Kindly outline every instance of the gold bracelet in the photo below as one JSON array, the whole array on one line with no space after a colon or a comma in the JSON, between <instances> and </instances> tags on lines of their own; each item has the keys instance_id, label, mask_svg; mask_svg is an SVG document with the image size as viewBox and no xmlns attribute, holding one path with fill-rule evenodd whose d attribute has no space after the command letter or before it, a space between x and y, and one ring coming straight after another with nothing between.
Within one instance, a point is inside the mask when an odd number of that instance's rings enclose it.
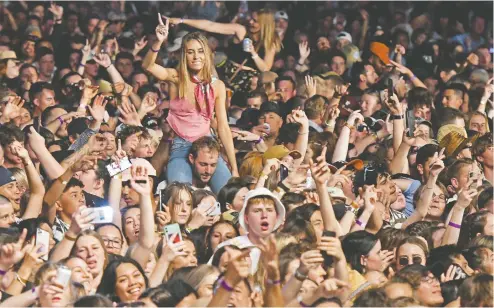
<instances>
[{"instance_id":1,"label":"gold bracelet","mask_svg":"<svg viewBox=\"0 0 494 308\"><path fill-rule=\"evenodd\" d=\"M72 237L66 232L64 236L67 240L71 241L75 241L77 237Z\"/></svg>"},{"instance_id":2,"label":"gold bracelet","mask_svg":"<svg viewBox=\"0 0 494 308\"><path fill-rule=\"evenodd\" d=\"M355 128L354 126L347 123L346 124L345 122L344 127L347 127L351 130Z\"/></svg>"},{"instance_id":3,"label":"gold bracelet","mask_svg":"<svg viewBox=\"0 0 494 308\"><path fill-rule=\"evenodd\" d=\"M22 287L26 287L27 280L26 280L22 278L16 273L16 277L15 275L17 281L18 281L24 286Z\"/></svg>"}]
</instances>

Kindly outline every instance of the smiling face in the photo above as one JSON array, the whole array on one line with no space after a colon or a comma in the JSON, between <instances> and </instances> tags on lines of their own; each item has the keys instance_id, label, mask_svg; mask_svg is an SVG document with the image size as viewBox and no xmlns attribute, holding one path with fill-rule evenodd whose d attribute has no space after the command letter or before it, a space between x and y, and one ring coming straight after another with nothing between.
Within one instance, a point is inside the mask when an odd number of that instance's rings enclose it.
<instances>
[{"instance_id":1,"label":"smiling face","mask_svg":"<svg viewBox=\"0 0 494 308\"><path fill-rule=\"evenodd\" d=\"M204 46L197 40L192 39L185 43L186 62L188 69L192 71L197 73L201 71L205 64L206 59L205 50Z\"/></svg>"},{"instance_id":2,"label":"smiling face","mask_svg":"<svg viewBox=\"0 0 494 308\"><path fill-rule=\"evenodd\" d=\"M140 209L138 208L131 208L126 211L124 218L125 225L124 226L124 233L126 236L130 245L136 242L137 242L140 230Z\"/></svg>"},{"instance_id":3,"label":"smiling face","mask_svg":"<svg viewBox=\"0 0 494 308\"><path fill-rule=\"evenodd\" d=\"M249 236L251 235L258 238L265 238L269 236L273 231L276 223L278 213L277 215L275 204L271 198L267 197L260 197L250 199L245 210L245 214L244 218L249 232Z\"/></svg>"},{"instance_id":4,"label":"smiling face","mask_svg":"<svg viewBox=\"0 0 494 308\"><path fill-rule=\"evenodd\" d=\"M88 235L80 237L75 244L76 250L76 256L85 261L93 278L97 276L103 272L104 263L106 258L105 254L105 250L100 241L96 237Z\"/></svg>"},{"instance_id":5,"label":"smiling face","mask_svg":"<svg viewBox=\"0 0 494 308\"><path fill-rule=\"evenodd\" d=\"M72 271L71 278L73 282L81 283L85 288L86 292L90 292L93 279L93 277L90 272L89 268L85 261L77 257L73 257L67 261L65 265Z\"/></svg>"},{"instance_id":6,"label":"smiling face","mask_svg":"<svg viewBox=\"0 0 494 308\"><path fill-rule=\"evenodd\" d=\"M116 269L116 278L115 293L122 302L127 302L136 301L140 296L146 287L145 281L144 277L137 267L131 263L121 263Z\"/></svg>"}]
</instances>

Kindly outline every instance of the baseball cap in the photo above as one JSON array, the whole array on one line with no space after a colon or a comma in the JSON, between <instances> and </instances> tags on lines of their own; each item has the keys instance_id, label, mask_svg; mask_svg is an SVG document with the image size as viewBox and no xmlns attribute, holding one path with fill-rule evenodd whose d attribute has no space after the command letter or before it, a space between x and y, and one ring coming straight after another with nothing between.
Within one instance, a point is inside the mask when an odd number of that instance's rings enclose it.
<instances>
[{"instance_id":1,"label":"baseball cap","mask_svg":"<svg viewBox=\"0 0 494 308\"><path fill-rule=\"evenodd\" d=\"M284 19L288 21L289 19L288 14L284 11L281 10L276 12L274 18L275 16L275 20L282 19Z\"/></svg>"},{"instance_id":2,"label":"baseball cap","mask_svg":"<svg viewBox=\"0 0 494 308\"><path fill-rule=\"evenodd\" d=\"M344 39L348 40L351 44L352 42L352 36L347 32L343 31L341 32L336 36L337 40Z\"/></svg>"},{"instance_id":3,"label":"baseball cap","mask_svg":"<svg viewBox=\"0 0 494 308\"><path fill-rule=\"evenodd\" d=\"M354 169L357 171L358 171L362 170L364 166L364 162L360 159L354 159L348 162L347 162L343 160L335 162L331 165L336 169L335 171L341 168L346 165L346 168L344 169L349 170Z\"/></svg>"},{"instance_id":4,"label":"baseball cap","mask_svg":"<svg viewBox=\"0 0 494 308\"><path fill-rule=\"evenodd\" d=\"M270 112L275 113L281 117L283 117L282 116L279 105L275 102L267 101L269 102L264 102L260 107L260 114L261 116L265 114Z\"/></svg>"},{"instance_id":5,"label":"baseball cap","mask_svg":"<svg viewBox=\"0 0 494 308\"><path fill-rule=\"evenodd\" d=\"M150 162L143 158L132 158L134 159L130 159L132 166L139 166L146 167L146 168L148 172L148 176L156 176L156 169L152 166ZM122 172L122 180L123 182L128 181L131 179L131 175L130 168Z\"/></svg>"},{"instance_id":6,"label":"baseball cap","mask_svg":"<svg viewBox=\"0 0 494 308\"><path fill-rule=\"evenodd\" d=\"M13 176L10 170L2 166L0 166L0 187L8 184L12 182L16 181L16 180Z\"/></svg>"},{"instance_id":7,"label":"baseball cap","mask_svg":"<svg viewBox=\"0 0 494 308\"><path fill-rule=\"evenodd\" d=\"M241 116L236 122L236 126L244 130L250 130L253 126L257 125L258 120L260 116L260 110L253 108L248 108L243 111Z\"/></svg>"},{"instance_id":8,"label":"baseball cap","mask_svg":"<svg viewBox=\"0 0 494 308\"><path fill-rule=\"evenodd\" d=\"M240 226L244 229L248 231L248 227L245 223L245 211L248 203L250 199L257 197L269 197L274 201L278 215L277 216L277 220L273 229L274 231L281 226L284 221L286 213L285 214L285 209L280 200L269 190L265 188L258 188L248 192L245 197L244 203L238 217Z\"/></svg>"},{"instance_id":9,"label":"baseball cap","mask_svg":"<svg viewBox=\"0 0 494 308\"><path fill-rule=\"evenodd\" d=\"M263 158L266 159L273 159L271 158L281 159L286 156L289 155L293 157L293 159L298 159L302 157L301 153L297 151L291 151L283 145L277 145L272 147L270 147L265 153L264 151Z\"/></svg>"},{"instance_id":10,"label":"baseball cap","mask_svg":"<svg viewBox=\"0 0 494 308\"><path fill-rule=\"evenodd\" d=\"M370 49L371 53L377 56L385 65L389 65L390 64L389 53L389 47L382 43L378 42L372 42L370 45Z\"/></svg>"}]
</instances>

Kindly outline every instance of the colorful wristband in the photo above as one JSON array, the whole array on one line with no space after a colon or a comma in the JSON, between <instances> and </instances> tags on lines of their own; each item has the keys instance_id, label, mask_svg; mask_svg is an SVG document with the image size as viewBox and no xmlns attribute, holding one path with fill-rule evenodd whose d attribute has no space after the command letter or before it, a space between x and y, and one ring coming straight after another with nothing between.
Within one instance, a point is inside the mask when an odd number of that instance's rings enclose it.
<instances>
[{"instance_id":1,"label":"colorful wristband","mask_svg":"<svg viewBox=\"0 0 494 308\"><path fill-rule=\"evenodd\" d=\"M365 224L361 221L358 219L356 220L356 224L362 227L363 228L365 228Z\"/></svg>"},{"instance_id":2,"label":"colorful wristband","mask_svg":"<svg viewBox=\"0 0 494 308\"><path fill-rule=\"evenodd\" d=\"M63 125L64 121L61 117L60 115L57 119L58 119L61 125Z\"/></svg>"},{"instance_id":3,"label":"colorful wristband","mask_svg":"<svg viewBox=\"0 0 494 308\"><path fill-rule=\"evenodd\" d=\"M154 50L156 49L153 49L152 45L150 48L154 53L158 53L160 50L161 49Z\"/></svg>"},{"instance_id":4,"label":"colorful wristband","mask_svg":"<svg viewBox=\"0 0 494 308\"><path fill-rule=\"evenodd\" d=\"M461 229L461 224L457 224L450 221L448 224L448 225L458 229Z\"/></svg>"},{"instance_id":5,"label":"colorful wristband","mask_svg":"<svg viewBox=\"0 0 494 308\"><path fill-rule=\"evenodd\" d=\"M229 292L231 292L235 289L229 285L225 280L226 279L221 279L220 286L224 289Z\"/></svg>"},{"instance_id":6,"label":"colorful wristband","mask_svg":"<svg viewBox=\"0 0 494 308\"><path fill-rule=\"evenodd\" d=\"M0 271L0 276L2 276L6 275L7 271L1 270Z\"/></svg>"},{"instance_id":7,"label":"colorful wristband","mask_svg":"<svg viewBox=\"0 0 494 308\"><path fill-rule=\"evenodd\" d=\"M267 284L272 285L277 285L281 284L281 280L277 279L279 280L274 280L266 279Z\"/></svg>"}]
</instances>

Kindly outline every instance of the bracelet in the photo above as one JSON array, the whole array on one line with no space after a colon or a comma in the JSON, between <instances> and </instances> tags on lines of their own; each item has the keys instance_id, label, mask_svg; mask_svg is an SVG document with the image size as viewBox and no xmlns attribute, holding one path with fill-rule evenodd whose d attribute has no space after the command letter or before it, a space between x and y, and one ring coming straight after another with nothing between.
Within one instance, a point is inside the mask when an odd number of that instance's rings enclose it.
<instances>
[{"instance_id":1,"label":"bracelet","mask_svg":"<svg viewBox=\"0 0 494 308\"><path fill-rule=\"evenodd\" d=\"M59 120L59 121L62 126L64 122L64 121L61 117L60 115L59 117L56 118Z\"/></svg>"},{"instance_id":2,"label":"bracelet","mask_svg":"<svg viewBox=\"0 0 494 308\"><path fill-rule=\"evenodd\" d=\"M280 279L276 280L272 280L268 278L266 280L267 284L272 285L277 285L281 284L281 280Z\"/></svg>"},{"instance_id":3,"label":"bracelet","mask_svg":"<svg viewBox=\"0 0 494 308\"><path fill-rule=\"evenodd\" d=\"M225 280L226 279L222 278L220 284L220 286L224 289L229 292L231 292L235 289L229 285Z\"/></svg>"},{"instance_id":4,"label":"bracelet","mask_svg":"<svg viewBox=\"0 0 494 308\"><path fill-rule=\"evenodd\" d=\"M23 286L24 287L26 287L27 280L23 279L17 274L15 276L16 280L20 282Z\"/></svg>"},{"instance_id":5,"label":"bracelet","mask_svg":"<svg viewBox=\"0 0 494 308\"><path fill-rule=\"evenodd\" d=\"M105 67L103 68L107 69L114 64L111 64Z\"/></svg>"},{"instance_id":6,"label":"bracelet","mask_svg":"<svg viewBox=\"0 0 494 308\"><path fill-rule=\"evenodd\" d=\"M263 173L264 172L261 172L259 178L266 177L268 177L268 175Z\"/></svg>"},{"instance_id":7,"label":"bracelet","mask_svg":"<svg viewBox=\"0 0 494 308\"><path fill-rule=\"evenodd\" d=\"M298 135L304 135L309 133L309 131L305 132L298 132Z\"/></svg>"},{"instance_id":8,"label":"bracelet","mask_svg":"<svg viewBox=\"0 0 494 308\"><path fill-rule=\"evenodd\" d=\"M296 63L300 66L303 66L304 64L303 62L302 64L299 62Z\"/></svg>"},{"instance_id":9,"label":"bracelet","mask_svg":"<svg viewBox=\"0 0 494 308\"><path fill-rule=\"evenodd\" d=\"M117 174L112 177L113 179L117 179L121 180L122 179L122 175L123 174L119 173Z\"/></svg>"},{"instance_id":10,"label":"bracelet","mask_svg":"<svg viewBox=\"0 0 494 308\"><path fill-rule=\"evenodd\" d=\"M6 275L7 271L1 270L0 271L0 276L2 276Z\"/></svg>"},{"instance_id":11,"label":"bracelet","mask_svg":"<svg viewBox=\"0 0 494 308\"><path fill-rule=\"evenodd\" d=\"M262 136L261 135L257 141L255 141L255 143L256 145L262 142L263 140Z\"/></svg>"},{"instance_id":12,"label":"bracelet","mask_svg":"<svg viewBox=\"0 0 494 308\"><path fill-rule=\"evenodd\" d=\"M36 294L36 300L39 299L38 291L37 293L36 291L36 287L33 287L31 290L32 294Z\"/></svg>"},{"instance_id":13,"label":"bracelet","mask_svg":"<svg viewBox=\"0 0 494 308\"><path fill-rule=\"evenodd\" d=\"M353 130L355 127L354 126L347 123L346 124L345 122L344 127L350 128L348 129Z\"/></svg>"},{"instance_id":14,"label":"bracelet","mask_svg":"<svg viewBox=\"0 0 494 308\"><path fill-rule=\"evenodd\" d=\"M76 239L76 237L72 237L66 232L64 236L64 238L65 238L70 241L75 241Z\"/></svg>"},{"instance_id":15,"label":"bracelet","mask_svg":"<svg viewBox=\"0 0 494 308\"><path fill-rule=\"evenodd\" d=\"M448 224L448 225L453 227L457 229L461 229L461 224L457 224L450 221Z\"/></svg>"},{"instance_id":16,"label":"bracelet","mask_svg":"<svg viewBox=\"0 0 494 308\"><path fill-rule=\"evenodd\" d=\"M410 81L413 81L417 78L413 73L411 77L410 76Z\"/></svg>"},{"instance_id":17,"label":"bracelet","mask_svg":"<svg viewBox=\"0 0 494 308\"><path fill-rule=\"evenodd\" d=\"M307 279L308 275L305 275L299 272L299 270L298 268L295 272L294 276L297 280L302 282Z\"/></svg>"},{"instance_id":18,"label":"bracelet","mask_svg":"<svg viewBox=\"0 0 494 308\"><path fill-rule=\"evenodd\" d=\"M285 192L289 192L290 190L281 180L278 184L278 188L279 187L285 191Z\"/></svg>"},{"instance_id":19,"label":"bracelet","mask_svg":"<svg viewBox=\"0 0 494 308\"><path fill-rule=\"evenodd\" d=\"M160 48L156 49L158 50L153 49L152 45L150 48L154 53L158 53L160 50Z\"/></svg>"},{"instance_id":20,"label":"bracelet","mask_svg":"<svg viewBox=\"0 0 494 308\"><path fill-rule=\"evenodd\" d=\"M79 66L81 67L85 67L85 64L80 63Z\"/></svg>"},{"instance_id":21,"label":"bracelet","mask_svg":"<svg viewBox=\"0 0 494 308\"><path fill-rule=\"evenodd\" d=\"M297 299L298 302L301 307L305 308L306 307L310 307L304 303L303 303L302 299L303 300L302 296L298 296Z\"/></svg>"},{"instance_id":22,"label":"bracelet","mask_svg":"<svg viewBox=\"0 0 494 308\"><path fill-rule=\"evenodd\" d=\"M403 114L401 115L392 115L391 118L393 120L399 120L404 119L404 115Z\"/></svg>"},{"instance_id":23,"label":"bracelet","mask_svg":"<svg viewBox=\"0 0 494 308\"><path fill-rule=\"evenodd\" d=\"M258 54L255 54L251 56L252 59L256 59L259 58Z\"/></svg>"}]
</instances>

